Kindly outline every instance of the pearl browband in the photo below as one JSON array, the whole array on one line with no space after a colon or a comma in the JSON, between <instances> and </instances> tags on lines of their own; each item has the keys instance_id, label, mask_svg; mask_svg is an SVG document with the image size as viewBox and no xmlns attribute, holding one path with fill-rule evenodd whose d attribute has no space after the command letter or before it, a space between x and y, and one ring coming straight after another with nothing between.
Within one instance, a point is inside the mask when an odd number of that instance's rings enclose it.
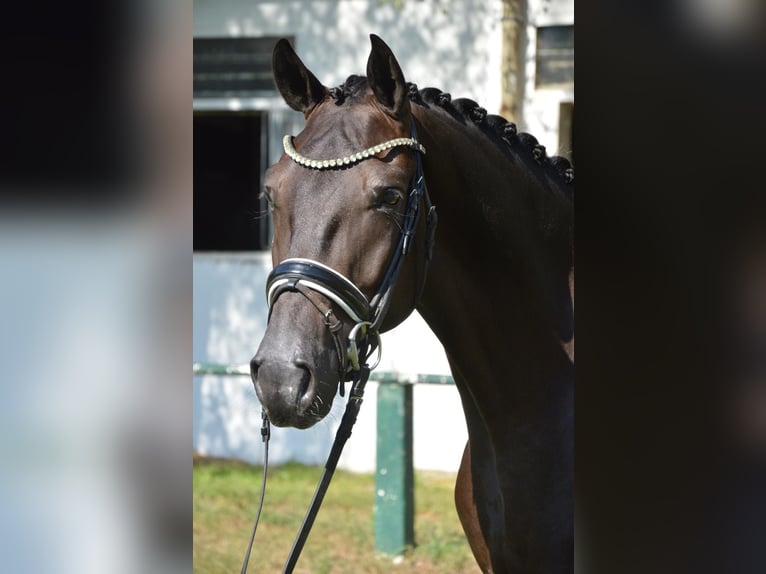
<instances>
[{"instance_id":1,"label":"pearl browband","mask_svg":"<svg viewBox=\"0 0 766 574\"><path fill-rule=\"evenodd\" d=\"M353 164L373 156L381 152L395 147L404 146L412 148L424 155L426 152L425 147L413 138L398 138L373 146L362 151L342 158L323 160L317 160L308 158L298 153L295 149L292 143L292 136L286 134L283 139L283 145L285 153L293 160L297 163L305 167L318 170L335 168Z\"/></svg>"}]
</instances>

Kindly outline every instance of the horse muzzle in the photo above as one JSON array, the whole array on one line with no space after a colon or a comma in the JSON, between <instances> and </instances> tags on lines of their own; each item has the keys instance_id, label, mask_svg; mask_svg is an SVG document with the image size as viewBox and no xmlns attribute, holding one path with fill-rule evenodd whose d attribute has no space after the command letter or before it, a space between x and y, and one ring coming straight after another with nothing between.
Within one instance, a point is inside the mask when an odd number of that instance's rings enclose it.
<instances>
[{"instance_id":1,"label":"horse muzzle","mask_svg":"<svg viewBox=\"0 0 766 574\"><path fill-rule=\"evenodd\" d=\"M272 314L261 344L251 362L251 376L258 399L274 425L281 427L309 428L328 414L338 387L340 368L331 335L312 306L307 305L304 297L296 293L285 293Z\"/></svg>"},{"instance_id":2,"label":"horse muzzle","mask_svg":"<svg viewBox=\"0 0 766 574\"><path fill-rule=\"evenodd\" d=\"M286 360L275 358L267 358L259 353L251 360L251 375L258 398L272 423L279 427L291 426L297 428L308 428L320 419L317 398L317 379L313 370L306 361L299 359Z\"/></svg>"}]
</instances>

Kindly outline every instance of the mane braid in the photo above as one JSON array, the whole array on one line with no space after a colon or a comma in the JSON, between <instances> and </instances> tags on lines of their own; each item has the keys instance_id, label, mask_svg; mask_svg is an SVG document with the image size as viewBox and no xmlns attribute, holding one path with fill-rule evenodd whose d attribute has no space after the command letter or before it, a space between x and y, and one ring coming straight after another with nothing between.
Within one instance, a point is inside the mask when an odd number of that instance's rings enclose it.
<instances>
[{"instance_id":1,"label":"mane braid","mask_svg":"<svg viewBox=\"0 0 766 574\"><path fill-rule=\"evenodd\" d=\"M416 84L407 82L407 91L409 99L416 104L427 106L433 105L441 108L463 123L467 121L476 125L496 142L514 149L522 149L547 173L566 184L565 194L571 199L573 195L574 170L570 161L562 156L548 156L545 148L533 135L523 132L519 132L515 124L498 115L490 114L476 102L466 98L452 99L451 95L436 88L430 87L418 90Z\"/></svg>"},{"instance_id":2,"label":"mane braid","mask_svg":"<svg viewBox=\"0 0 766 574\"><path fill-rule=\"evenodd\" d=\"M548 156L545 147L533 136L525 132L519 132L515 124L498 115L490 114L476 102L467 98L453 99L451 95L436 88L430 87L419 89L415 83L407 82L407 97L414 103L425 107L434 106L441 108L462 123L470 122L478 127L497 144L515 150L523 150L546 173L565 184L564 190L569 200L573 199L574 169L570 161L561 155ZM330 90L328 95L340 106L347 100L353 100L363 96L368 85L366 76L352 75L341 85Z\"/></svg>"}]
</instances>

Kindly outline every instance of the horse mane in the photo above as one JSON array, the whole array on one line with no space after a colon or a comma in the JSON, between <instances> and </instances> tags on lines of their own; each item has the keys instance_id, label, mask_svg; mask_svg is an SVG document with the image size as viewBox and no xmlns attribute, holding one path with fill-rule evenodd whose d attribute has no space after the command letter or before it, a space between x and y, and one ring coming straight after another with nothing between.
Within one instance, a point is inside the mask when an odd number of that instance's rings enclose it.
<instances>
[{"instance_id":1,"label":"horse mane","mask_svg":"<svg viewBox=\"0 0 766 574\"><path fill-rule=\"evenodd\" d=\"M569 200L573 200L574 168L568 159L559 155L548 156L545 149L531 133L519 132L515 124L498 115L490 114L476 102L470 99L462 98L453 100L450 94L433 87L419 89L415 83L407 82L408 98L414 103L425 107L436 106L443 109L461 123L472 122L496 144L506 151L521 151L538 164L543 171L562 184L562 189ZM366 76L350 75L341 86L330 89L329 94L339 106L346 100L359 99L364 93L368 84Z\"/></svg>"},{"instance_id":2,"label":"horse mane","mask_svg":"<svg viewBox=\"0 0 766 574\"><path fill-rule=\"evenodd\" d=\"M422 107L441 109L463 126L474 126L506 155L518 159L538 177L554 185L544 185L540 188L550 192L537 194L533 203L539 217L537 224L550 257L545 265L532 264L535 273L545 285L546 299L550 299L557 310L570 309L558 315L556 328L562 340L567 341L572 338L573 326L571 321L572 303L569 281L574 264L573 231L574 170L570 161L562 156L548 156L544 146L532 135L518 130L515 124L498 115L491 115L474 101L466 98L452 100L450 94L433 87L420 89L413 83L407 82L407 95L411 102ZM369 84L366 77L352 74L342 85L328 90L336 105L341 105L346 101L361 102L366 95ZM491 227L496 237L513 259L515 254L502 233L497 231L497 226Z\"/></svg>"}]
</instances>

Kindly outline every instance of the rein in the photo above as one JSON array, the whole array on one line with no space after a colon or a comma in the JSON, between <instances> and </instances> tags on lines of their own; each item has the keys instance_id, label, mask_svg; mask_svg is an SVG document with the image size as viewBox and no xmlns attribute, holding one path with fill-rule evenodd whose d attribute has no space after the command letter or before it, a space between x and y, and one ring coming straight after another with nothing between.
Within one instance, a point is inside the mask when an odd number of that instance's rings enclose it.
<instances>
[{"instance_id":1,"label":"rein","mask_svg":"<svg viewBox=\"0 0 766 574\"><path fill-rule=\"evenodd\" d=\"M283 261L273 269L267 280L266 291L270 317L274 305L281 294L288 291L303 294L322 315L335 343L340 365L339 393L343 396L345 383L351 381L351 387L345 410L322 475L282 573L291 573L294 569L335 470L344 446L350 436L361 406L365 387L371 371L379 364L381 350L380 329L390 306L395 285L405 257L410 252L420 216L421 202L426 213L426 245L425 268L415 301L416 306L424 288L428 265L432 257L437 216L435 207L431 202L425 182L421 156L427 152L418 141L414 122L411 118L411 137L394 139L343 158L324 160L309 159L298 153L293 146L291 136L284 136L283 145L286 155L298 164L311 169L323 170L349 166L394 147L408 147L416 151L416 171L408 198L402 231L398 243L383 279L375 295L369 301L353 282L335 270L319 262L301 258L292 258ZM268 459L269 421L264 413L262 433L265 451L263 481L258 512L241 572L245 574L263 503ZM343 322L335 317L332 307L324 309L311 298L312 293L318 293L336 304L354 324L346 342L342 340L340 333ZM377 349L377 358L371 367L367 361Z\"/></svg>"}]
</instances>

